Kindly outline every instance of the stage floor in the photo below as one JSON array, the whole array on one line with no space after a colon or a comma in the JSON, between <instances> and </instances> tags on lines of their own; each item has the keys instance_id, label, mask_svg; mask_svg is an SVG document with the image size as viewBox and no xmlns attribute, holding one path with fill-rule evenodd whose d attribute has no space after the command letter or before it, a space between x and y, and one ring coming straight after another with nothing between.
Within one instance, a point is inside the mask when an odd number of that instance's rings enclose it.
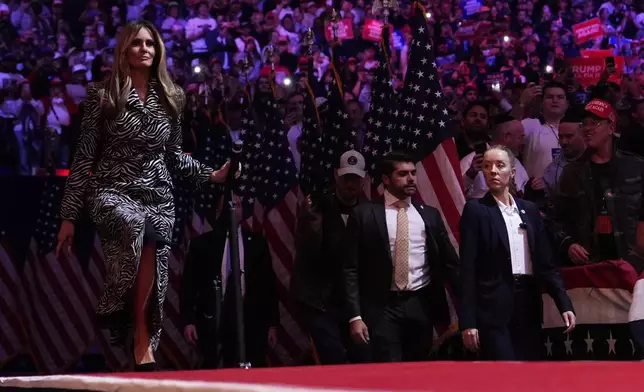
<instances>
[{"instance_id":1,"label":"stage floor","mask_svg":"<svg viewBox=\"0 0 644 392\"><path fill-rule=\"evenodd\" d=\"M453 392L488 391L493 392L578 391L644 390L643 362L544 362L540 363L476 362L424 362L417 363L298 367L243 370L239 369L141 373L115 373L107 375L70 375L0 378L0 387L36 388L103 391L233 391L237 392L310 391L418 391Z\"/></svg>"}]
</instances>

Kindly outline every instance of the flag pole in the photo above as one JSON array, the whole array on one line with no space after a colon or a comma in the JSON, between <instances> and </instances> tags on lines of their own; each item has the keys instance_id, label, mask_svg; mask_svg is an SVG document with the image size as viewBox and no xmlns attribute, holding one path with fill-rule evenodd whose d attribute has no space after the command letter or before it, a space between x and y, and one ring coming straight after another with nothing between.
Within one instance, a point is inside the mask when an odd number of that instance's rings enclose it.
<instances>
[{"instance_id":1,"label":"flag pole","mask_svg":"<svg viewBox=\"0 0 644 392\"><path fill-rule=\"evenodd\" d=\"M238 234L239 222L237 216L237 207L234 197L234 174L237 172L239 159L243 145L242 141L232 142L231 156L229 172L231 174L226 182L226 201L228 205L229 221L229 230L228 234L229 244L229 254L231 267L232 277L235 283L233 287L234 291L235 309L235 316L238 362L239 368L246 369L251 369L251 363L247 361L246 354L245 328L244 313L244 302L242 286L242 276L243 272L240 265L239 244L239 238Z\"/></svg>"},{"instance_id":2,"label":"flag pole","mask_svg":"<svg viewBox=\"0 0 644 392\"><path fill-rule=\"evenodd\" d=\"M228 176L225 185L225 200L228 206L229 220L228 241L229 239L229 254L232 276L234 281L235 319L237 347L238 366L243 369L247 369L251 368L251 363L247 361L246 352L244 306L242 275L245 272L241 270L239 250L239 238L238 234L239 222L237 216L237 204L234 198L234 193L236 180L235 175L237 173L243 148L243 140L231 140L231 151ZM243 92L247 93L249 72L251 67L248 58L242 63L242 70L246 75L246 85Z\"/></svg>"}]
</instances>

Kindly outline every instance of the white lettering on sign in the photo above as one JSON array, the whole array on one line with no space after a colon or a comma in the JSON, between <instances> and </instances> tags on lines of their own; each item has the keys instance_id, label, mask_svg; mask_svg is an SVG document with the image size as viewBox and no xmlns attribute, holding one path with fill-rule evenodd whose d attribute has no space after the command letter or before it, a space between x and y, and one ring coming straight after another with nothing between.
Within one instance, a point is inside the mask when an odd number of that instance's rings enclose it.
<instances>
[{"instance_id":1,"label":"white lettering on sign","mask_svg":"<svg viewBox=\"0 0 644 392\"><path fill-rule=\"evenodd\" d=\"M572 72L577 80L582 81L586 81L587 84L596 83L596 80L599 80L604 67L600 65L571 65Z\"/></svg>"},{"instance_id":2,"label":"white lettering on sign","mask_svg":"<svg viewBox=\"0 0 644 392\"><path fill-rule=\"evenodd\" d=\"M602 72L602 66L596 65L573 65L572 67L573 73L578 74L593 73L597 73Z\"/></svg>"},{"instance_id":3,"label":"white lettering on sign","mask_svg":"<svg viewBox=\"0 0 644 392\"><path fill-rule=\"evenodd\" d=\"M593 100L587 105L586 110L589 111L594 111L602 114L606 111L609 110L609 106L607 103L595 100Z\"/></svg>"},{"instance_id":4,"label":"white lettering on sign","mask_svg":"<svg viewBox=\"0 0 644 392\"><path fill-rule=\"evenodd\" d=\"M580 38L584 38L584 37L592 35L598 32L601 26L599 25L592 25L590 26L581 28L577 30L576 29L577 37Z\"/></svg>"},{"instance_id":5,"label":"white lettering on sign","mask_svg":"<svg viewBox=\"0 0 644 392\"><path fill-rule=\"evenodd\" d=\"M607 109L608 107L608 105L606 103L598 101L592 101L588 106L593 108L602 109Z\"/></svg>"}]
</instances>

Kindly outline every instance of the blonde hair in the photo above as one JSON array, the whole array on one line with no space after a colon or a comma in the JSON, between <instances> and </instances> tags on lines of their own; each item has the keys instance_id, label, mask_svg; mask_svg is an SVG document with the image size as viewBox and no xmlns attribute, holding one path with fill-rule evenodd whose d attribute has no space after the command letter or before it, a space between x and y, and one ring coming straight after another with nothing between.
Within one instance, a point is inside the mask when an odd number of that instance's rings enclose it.
<instances>
[{"instance_id":1,"label":"blonde hair","mask_svg":"<svg viewBox=\"0 0 644 392\"><path fill-rule=\"evenodd\" d=\"M504 145L497 144L492 146L488 149L486 151L496 150L505 152L508 155L510 163L510 167L515 170L516 166L516 157L510 148ZM509 184L509 193L513 196L517 196L518 190L515 180L515 176L513 175Z\"/></svg>"},{"instance_id":2,"label":"blonde hair","mask_svg":"<svg viewBox=\"0 0 644 392\"><path fill-rule=\"evenodd\" d=\"M144 28L150 32L154 41L155 54L150 71L150 79L154 79L158 82L157 93L168 113L175 120L179 117L185 102L184 94L181 88L173 83L167 69L165 46L159 33L153 25L146 21L135 21L127 24L118 34L114 60L111 73L103 84L104 88L100 89L101 114L107 119L115 119L125 107L132 87L132 80L130 74L130 66L128 60L128 52L131 45L140 30Z\"/></svg>"}]
</instances>

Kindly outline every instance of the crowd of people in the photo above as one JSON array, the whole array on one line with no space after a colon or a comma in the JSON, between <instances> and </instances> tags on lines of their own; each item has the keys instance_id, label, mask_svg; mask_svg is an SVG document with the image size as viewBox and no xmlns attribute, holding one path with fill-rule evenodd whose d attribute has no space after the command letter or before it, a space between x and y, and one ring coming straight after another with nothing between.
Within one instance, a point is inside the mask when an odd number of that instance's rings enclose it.
<instances>
[{"instance_id":1,"label":"crowd of people","mask_svg":"<svg viewBox=\"0 0 644 392\"><path fill-rule=\"evenodd\" d=\"M413 8L408 2L347 0L330 2L203 0L181 3L159 0L89 1L85 9L68 0L22 1L0 3L2 100L0 104L2 164L9 172L25 175L73 166L63 203L59 248L73 236L74 223L83 207L86 185L91 182L90 214L97 224L111 273L98 309L117 339L124 340L123 326L135 325L134 348L137 365L154 364L153 352L160 339L167 269L173 220L170 178L161 154L195 183L224 182L229 166L216 170L179 153L205 147L210 129L227 130L233 140L246 119L237 100L247 89L268 92L274 75L288 143L299 170L305 98L311 92L322 103L329 84L341 83L355 147L340 157L332 201L338 230L316 226L320 213L308 202L308 234L315 239L324 229L355 236L345 255L313 253L345 264L327 266L331 292L313 291L306 281L316 269L294 272L294 282L304 278L300 292L293 291L324 363L343 363L348 360L314 331L352 337L356 344L373 342L371 358L377 361L418 360L427 356L427 331L437 313L425 307L425 295L442 300L445 295L441 281L453 284L462 303L460 314L464 346L475 351L483 346L487 359L538 359L540 352L534 343L515 341L514 332L529 335L539 329L540 297L534 277L546 284L569 330L575 327L574 310L554 266L623 259L640 271L643 267L644 237L641 232L642 156L644 136L643 66L644 12L640 3L613 0L600 4L559 1L449 1L424 3L443 95L451 112L467 200L461 224L462 252L459 261L437 210L408 201L417 189L413 157L391 154L384 158L383 180L386 211L375 204L357 205L366 163L360 153L369 130L367 122L378 63L376 57L383 20L388 19L392 86L402 89L407 72ZM501 273L491 266L487 277L471 265L492 265L502 251L477 215L486 208L499 209L508 228L512 266L509 283L493 278ZM277 305L273 297L257 295L257 302L270 300L258 345L274 342ZM525 288L525 313L515 314L502 293ZM497 331L498 314L527 321L527 329ZM390 230L387 246L371 250L367 244L383 227ZM133 286L136 315L123 314L123 298ZM549 241L558 252L552 259L532 256ZM197 320L186 320L185 340L197 341ZM229 244L224 235L216 250L225 260ZM363 267L366 259L384 263L375 273ZM260 269L267 266L268 252L255 255ZM101 158L91 181L86 176L98 154ZM160 37L167 56L159 67ZM186 100L172 88L172 81L186 91ZM339 298L341 273L346 297ZM159 280L153 291L155 259ZM201 304L197 301L181 307L193 310ZM324 308L341 304L332 316ZM213 249L195 249L191 253L214 253ZM474 287L495 287L487 294ZM121 78L129 91L119 92ZM162 139L170 150L157 148ZM510 223L524 231L513 233ZM311 305L311 297L325 304ZM437 240L427 246L427 235ZM88 85L106 80L108 85ZM318 84L303 83L312 77Z\"/></svg>"},{"instance_id":2,"label":"crowd of people","mask_svg":"<svg viewBox=\"0 0 644 392\"><path fill-rule=\"evenodd\" d=\"M167 51L167 60L172 78L187 91L194 105L207 106L209 96L222 96L216 90L223 86L225 97L232 99L241 85L248 83L252 86L269 73L268 63L274 61L289 125L298 125L301 115L297 104L289 104L288 96L302 88L298 83L308 56L313 56L315 75L322 82L330 81L332 30L329 26L329 18L342 25L336 32L342 43L333 53L343 66L340 72L347 102L354 126L360 128L371 98L378 34L385 8L361 1L316 2L235 0L178 2L157 0L92 0L82 6L67 0L0 1L0 60L2 139L1 165L8 171L31 175L38 167L67 167L79 125L79 106L85 97L88 82L103 80L113 61L116 35L128 20L147 19L162 32ZM644 28L644 11L638 2L613 0L602 3L570 1L465 1L424 2L433 35L443 90L455 119L459 121L468 103L482 98L491 104L491 116L520 104L522 92L529 83L540 84L550 73L566 82L571 102L579 104L588 103L591 87L599 80L580 81L568 61L583 58L587 51L606 51L617 59L615 74L609 80L616 96L633 97L641 93ZM402 87L411 37L409 29L410 2L391 2L391 63L396 87ZM589 38L576 38L574 25L599 17L601 32ZM628 100L617 99L616 108L626 114L630 108ZM192 138L186 138L186 149L191 150Z\"/></svg>"}]
</instances>

